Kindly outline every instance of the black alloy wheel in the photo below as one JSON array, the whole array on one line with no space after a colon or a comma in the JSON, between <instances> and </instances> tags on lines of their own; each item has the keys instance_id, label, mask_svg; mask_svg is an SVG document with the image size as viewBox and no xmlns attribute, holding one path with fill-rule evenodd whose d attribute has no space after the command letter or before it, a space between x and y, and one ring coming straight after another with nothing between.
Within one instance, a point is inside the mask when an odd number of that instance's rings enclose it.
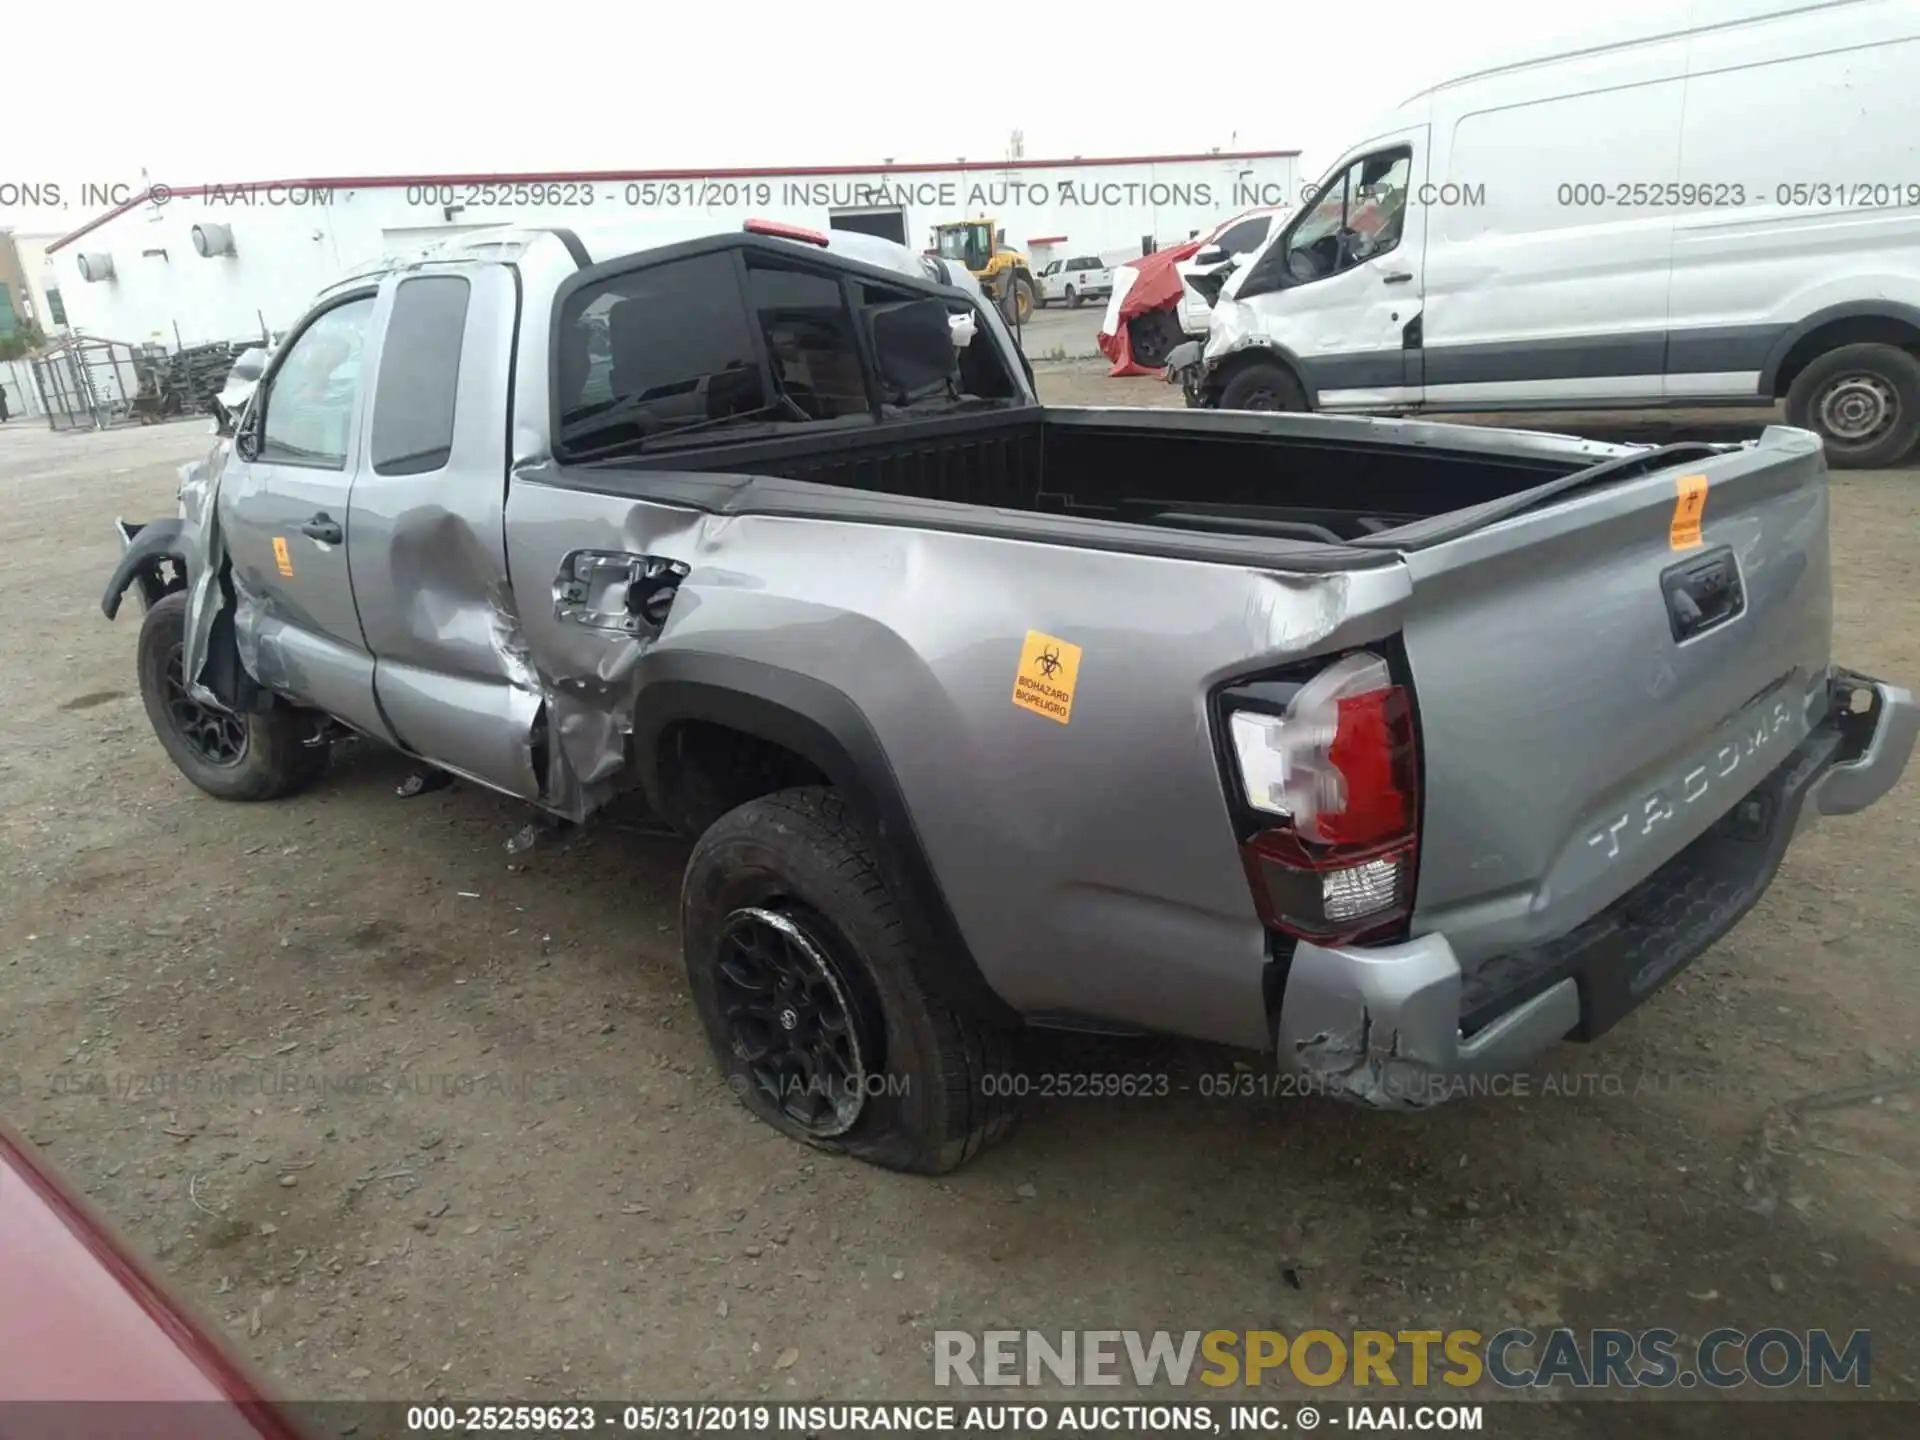
<instances>
[{"instance_id":1,"label":"black alloy wheel","mask_svg":"<svg viewBox=\"0 0 1920 1440\"><path fill-rule=\"evenodd\" d=\"M877 1062L878 1020L859 1001L845 973L832 957L833 945L797 915L759 905L739 908L726 917L719 939L717 995L733 1051L744 1064L748 1082L811 1139L828 1139L845 1133L858 1122L869 1091L869 1064Z\"/></svg>"},{"instance_id":2,"label":"black alloy wheel","mask_svg":"<svg viewBox=\"0 0 1920 1440\"><path fill-rule=\"evenodd\" d=\"M171 723L180 739L193 754L210 765L225 768L239 765L246 757L248 745L247 727L242 717L226 710L205 704L193 697L184 679L183 646L176 645L167 654L164 670L165 709Z\"/></svg>"}]
</instances>

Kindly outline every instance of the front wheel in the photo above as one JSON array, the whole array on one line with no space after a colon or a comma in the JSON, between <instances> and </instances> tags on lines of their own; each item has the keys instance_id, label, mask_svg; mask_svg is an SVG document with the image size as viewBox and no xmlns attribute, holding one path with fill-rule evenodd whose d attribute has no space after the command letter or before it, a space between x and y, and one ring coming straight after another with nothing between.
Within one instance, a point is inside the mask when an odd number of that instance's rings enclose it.
<instances>
[{"instance_id":1,"label":"front wheel","mask_svg":"<svg viewBox=\"0 0 1920 1440\"><path fill-rule=\"evenodd\" d=\"M1866 343L1843 346L1816 358L1794 380L1785 399L1788 423L1820 434L1829 464L1835 468L1860 469L1883 468L1901 463L1920 439L1920 359L1892 345Z\"/></svg>"},{"instance_id":2,"label":"front wheel","mask_svg":"<svg viewBox=\"0 0 1920 1440\"><path fill-rule=\"evenodd\" d=\"M729 1086L752 1114L793 1139L895 1170L934 1174L952 1170L1006 1134L1014 1120L1012 1034L937 999L926 953L913 939L880 870L871 839L835 791L811 787L782 791L744 804L717 821L696 844L684 876L681 905L682 944L695 1004Z\"/></svg>"},{"instance_id":3,"label":"front wheel","mask_svg":"<svg viewBox=\"0 0 1920 1440\"><path fill-rule=\"evenodd\" d=\"M139 637L137 667L141 695L156 736L180 772L204 792L225 800L257 801L281 798L311 783L326 766L327 748L303 743L312 729L294 710L279 707L264 713L238 714L198 700L190 693L183 667L187 595L177 591L162 598L145 615Z\"/></svg>"},{"instance_id":4,"label":"front wheel","mask_svg":"<svg viewBox=\"0 0 1920 1440\"><path fill-rule=\"evenodd\" d=\"M1225 410L1283 411L1304 411L1308 407L1299 384L1289 372L1277 365L1257 362L1240 369L1228 381L1221 392L1219 408Z\"/></svg>"}]
</instances>

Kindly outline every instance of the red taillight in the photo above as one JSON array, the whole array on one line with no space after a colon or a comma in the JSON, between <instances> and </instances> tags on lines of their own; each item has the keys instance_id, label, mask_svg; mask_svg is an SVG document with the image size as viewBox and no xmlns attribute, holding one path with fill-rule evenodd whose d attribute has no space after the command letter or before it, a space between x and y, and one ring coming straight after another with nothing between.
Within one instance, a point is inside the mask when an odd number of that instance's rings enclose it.
<instances>
[{"instance_id":1,"label":"red taillight","mask_svg":"<svg viewBox=\"0 0 1920 1440\"><path fill-rule=\"evenodd\" d=\"M1335 735L1328 749L1328 761L1346 782L1345 806L1338 813L1320 815L1320 830L1327 841L1337 845L1369 845L1411 834L1414 814L1411 712L1405 690L1397 685L1388 688L1338 700Z\"/></svg>"},{"instance_id":2,"label":"red taillight","mask_svg":"<svg viewBox=\"0 0 1920 1440\"><path fill-rule=\"evenodd\" d=\"M763 219L748 219L743 226L745 232L799 241L823 247L829 246L829 237L825 234L811 229Z\"/></svg>"},{"instance_id":3,"label":"red taillight","mask_svg":"<svg viewBox=\"0 0 1920 1440\"><path fill-rule=\"evenodd\" d=\"M1236 709L1228 714L1229 739L1249 809L1274 821L1244 842L1241 852L1263 922L1298 937L1337 944L1394 927L1410 913L1417 848L1417 767L1411 702L1405 688L1392 683L1385 661L1364 651L1339 659L1302 686L1283 713Z\"/></svg>"}]
</instances>

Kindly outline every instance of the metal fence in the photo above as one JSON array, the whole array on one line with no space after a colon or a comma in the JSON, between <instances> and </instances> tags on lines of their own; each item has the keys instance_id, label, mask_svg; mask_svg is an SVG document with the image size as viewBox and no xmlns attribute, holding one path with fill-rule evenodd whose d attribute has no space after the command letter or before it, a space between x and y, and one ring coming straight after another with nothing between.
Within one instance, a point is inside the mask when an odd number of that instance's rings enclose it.
<instances>
[{"instance_id":1,"label":"metal fence","mask_svg":"<svg viewBox=\"0 0 1920 1440\"><path fill-rule=\"evenodd\" d=\"M160 343L137 346L89 337L69 337L30 361L37 404L34 413L44 414L55 431L107 428L210 413L212 399L219 393L239 354L262 341L216 342L170 351Z\"/></svg>"},{"instance_id":2,"label":"metal fence","mask_svg":"<svg viewBox=\"0 0 1920 1440\"><path fill-rule=\"evenodd\" d=\"M142 389L142 351L121 342L70 337L30 361L36 389L50 427L55 430L104 429L137 421L135 402Z\"/></svg>"}]
</instances>

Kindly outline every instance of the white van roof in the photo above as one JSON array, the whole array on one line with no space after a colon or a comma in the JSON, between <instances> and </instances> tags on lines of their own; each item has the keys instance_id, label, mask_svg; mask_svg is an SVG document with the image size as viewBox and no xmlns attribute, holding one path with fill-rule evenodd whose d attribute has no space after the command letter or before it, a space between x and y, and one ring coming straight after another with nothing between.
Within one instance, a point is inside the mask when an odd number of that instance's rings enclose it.
<instances>
[{"instance_id":1,"label":"white van roof","mask_svg":"<svg viewBox=\"0 0 1920 1440\"><path fill-rule=\"evenodd\" d=\"M1639 0L1516 46L1504 53L1496 50L1488 63L1474 70L1437 83L1407 98L1400 110L1416 105L1442 92L1486 77L1549 61L1614 49L1780 14L1819 8L1805 0L1682 0ZM1831 0L1839 4L1874 3L1874 0Z\"/></svg>"}]
</instances>

